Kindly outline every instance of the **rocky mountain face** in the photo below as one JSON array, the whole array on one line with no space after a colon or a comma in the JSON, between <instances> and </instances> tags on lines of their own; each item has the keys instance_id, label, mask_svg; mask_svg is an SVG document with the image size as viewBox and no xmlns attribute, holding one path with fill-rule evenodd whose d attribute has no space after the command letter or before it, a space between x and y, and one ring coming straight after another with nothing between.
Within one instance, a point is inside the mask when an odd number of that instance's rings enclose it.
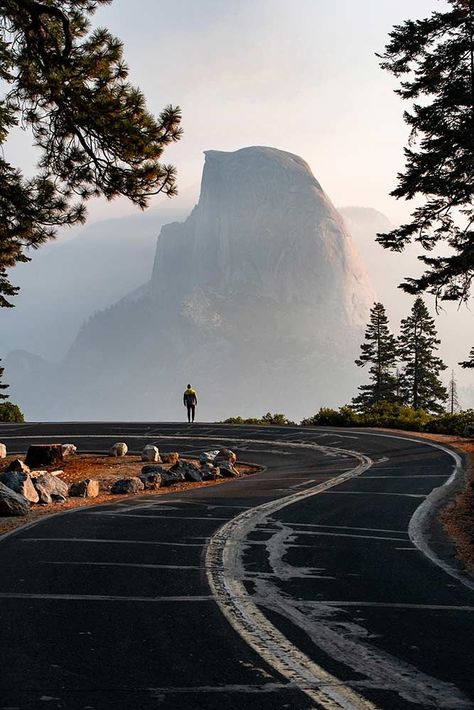
<instances>
[{"instance_id":1,"label":"rocky mountain face","mask_svg":"<svg viewBox=\"0 0 474 710\"><path fill-rule=\"evenodd\" d=\"M322 404L344 403L354 392L355 373L353 362L374 296L344 223L302 158L273 148L253 147L231 152L207 151L199 202L185 222L164 225L159 236L151 282L96 316L83 327L61 365L42 377L48 381L38 400L33 383L44 366L22 354L17 368L14 354L6 362L14 398L23 405L29 418L112 419L183 419L182 392L188 381L199 391L199 418L214 420L225 416L259 414L271 409L296 417L312 414Z\"/></svg>"}]
</instances>

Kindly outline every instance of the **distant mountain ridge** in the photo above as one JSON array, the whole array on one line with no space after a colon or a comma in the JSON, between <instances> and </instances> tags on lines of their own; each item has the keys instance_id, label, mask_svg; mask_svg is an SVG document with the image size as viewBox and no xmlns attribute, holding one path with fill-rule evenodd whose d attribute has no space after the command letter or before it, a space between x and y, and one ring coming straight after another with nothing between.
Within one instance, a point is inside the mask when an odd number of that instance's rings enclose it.
<instances>
[{"instance_id":1,"label":"distant mountain ridge","mask_svg":"<svg viewBox=\"0 0 474 710\"><path fill-rule=\"evenodd\" d=\"M296 417L310 412L320 405L342 402L352 394L354 374L353 361L374 294L344 223L304 161L297 156L269 147L250 147L233 152L207 151L199 201L186 221L162 226L150 283L87 321L52 379L47 375L47 394L36 399L32 382L40 373L25 375L25 355L19 368L9 359L9 373L16 399L24 403L29 417L83 419L93 417L98 419L181 418L180 392L189 380L200 390L200 417L212 419L238 413L245 415L264 409L279 410ZM39 366L30 362L33 371Z\"/></svg>"},{"instance_id":2,"label":"distant mountain ridge","mask_svg":"<svg viewBox=\"0 0 474 710\"><path fill-rule=\"evenodd\" d=\"M33 253L31 263L18 265L11 273L12 282L22 287L19 294L14 300L15 306L12 310L3 309L1 330L0 357L4 357L10 350L25 349L53 361L62 360L83 322L96 312L108 307L144 283L151 275L158 234L162 225L176 219L184 219L190 210L163 208L133 216L101 221L75 230L77 234L63 243L61 239Z\"/></svg>"}]
</instances>

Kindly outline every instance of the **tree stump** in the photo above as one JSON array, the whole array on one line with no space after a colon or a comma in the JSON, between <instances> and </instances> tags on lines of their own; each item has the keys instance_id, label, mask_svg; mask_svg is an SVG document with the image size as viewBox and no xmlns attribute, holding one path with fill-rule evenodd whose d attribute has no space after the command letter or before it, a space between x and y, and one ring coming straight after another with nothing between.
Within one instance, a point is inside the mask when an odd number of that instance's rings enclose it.
<instances>
[{"instance_id":1,"label":"tree stump","mask_svg":"<svg viewBox=\"0 0 474 710\"><path fill-rule=\"evenodd\" d=\"M39 468L49 466L57 466L63 462L63 452L61 444L41 444L37 445L31 445L28 450L25 460L25 464L31 469Z\"/></svg>"}]
</instances>

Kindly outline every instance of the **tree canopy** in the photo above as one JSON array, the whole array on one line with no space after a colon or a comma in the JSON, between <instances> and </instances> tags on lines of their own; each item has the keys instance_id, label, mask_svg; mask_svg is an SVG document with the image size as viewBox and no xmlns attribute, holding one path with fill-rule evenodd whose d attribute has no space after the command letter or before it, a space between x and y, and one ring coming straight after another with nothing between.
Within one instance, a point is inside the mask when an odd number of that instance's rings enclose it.
<instances>
[{"instance_id":1,"label":"tree canopy","mask_svg":"<svg viewBox=\"0 0 474 710\"><path fill-rule=\"evenodd\" d=\"M424 20L409 20L393 28L380 66L401 80L397 92L403 99L412 103L411 110L405 112L404 117L411 130L409 145L405 148L406 170L398 176L398 186L391 194L398 198L412 199L420 195L424 203L413 211L410 222L386 234L378 234L378 241L387 248L400 252L409 243L416 242L429 252L438 246L445 249L444 254L424 255L420 258L427 268L419 278L406 278L402 286L409 293L432 292L439 300L468 300L474 273L474 0L447 0L450 7L447 12L435 12Z\"/></svg>"},{"instance_id":2,"label":"tree canopy","mask_svg":"<svg viewBox=\"0 0 474 710\"><path fill-rule=\"evenodd\" d=\"M18 290L10 282L7 269L29 258L25 252L28 247L36 248L55 236L59 227L84 222L86 213L85 204L91 196L104 196L110 200L122 194L142 209L146 207L151 196L160 193L171 196L177 193L175 167L161 162L164 148L181 137L179 107L166 106L156 119L148 110L142 92L128 82L128 69L123 60L123 44L105 28L91 30L90 20L99 5L109 4L110 0L0 0L0 78L6 91L0 102L0 146L5 143L12 129L18 126L27 130L39 154L37 173L32 177L26 177L2 155L0 159L0 306L12 306L11 299Z\"/></svg>"}]
</instances>

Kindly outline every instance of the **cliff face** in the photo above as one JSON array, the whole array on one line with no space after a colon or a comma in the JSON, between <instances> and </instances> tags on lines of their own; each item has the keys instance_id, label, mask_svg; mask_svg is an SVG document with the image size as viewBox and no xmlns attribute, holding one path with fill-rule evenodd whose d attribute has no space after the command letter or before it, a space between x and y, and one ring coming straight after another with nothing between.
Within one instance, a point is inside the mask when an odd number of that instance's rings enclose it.
<instances>
[{"instance_id":1,"label":"cliff face","mask_svg":"<svg viewBox=\"0 0 474 710\"><path fill-rule=\"evenodd\" d=\"M207 151L199 201L186 222L166 225L160 232L151 282L145 290L98 315L82 329L60 369L61 386L49 403L42 402L43 417L158 419L182 418L181 392L189 380L200 392L200 418L214 419L235 414L260 414L269 409L297 417L313 413L320 405L341 403L352 395L354 388L354 360L373 295L341 218L304 161L297 156L271 148L253 147L231 152Z\"/></svg>"},{"instance_id":2,"label":"cliff face","mask_svg":"<svg viewBox=\"0 0 474 710\"><path fill-rule=\"evenodd\" d=\"M228 153L216 151L206 152L201 194L198 204L184 225L173 224L164 227L160 236L152 280L154 297L157 305L168 297L170 273L174 271L180 277L174 293L186 291L190 311L195 291L199 302L203 289L238 302L242 297L269 300L282 307L303 305L316 306L323 304L353 326L365 320L368 285L340 216L324 193L305 162L297 156L270 148L254 147Z\"/></svg>"}]
</instances>

